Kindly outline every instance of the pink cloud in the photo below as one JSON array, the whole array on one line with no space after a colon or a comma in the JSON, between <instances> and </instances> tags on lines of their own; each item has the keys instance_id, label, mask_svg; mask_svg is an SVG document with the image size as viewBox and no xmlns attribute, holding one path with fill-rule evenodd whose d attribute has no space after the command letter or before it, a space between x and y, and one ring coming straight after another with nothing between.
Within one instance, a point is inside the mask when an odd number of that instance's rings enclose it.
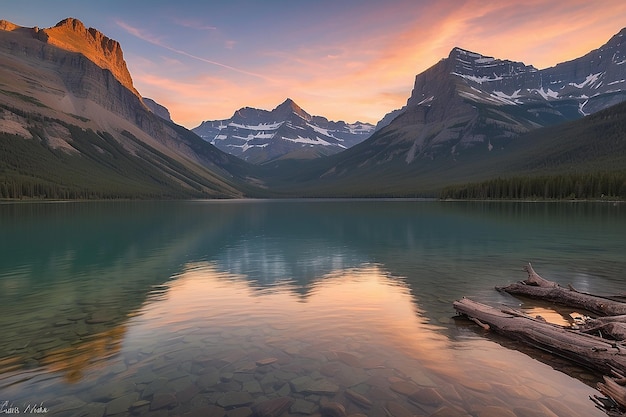
<instances>
[{"instance_id":1,"label":"pink cloud","mask_svg":"<svg viewBox=\"0 0 626 417\"><path fill-rule=\"evenodd\" d=\"M179 123L196 126L200 120L226 118L240 107L249 106L271 109L287 97L291 97L309 112L338 120L376 122L386 113L405 104L411 92L415 75L435 64L457 46L500 58L523 61L541 68L580 56L605 42L625 24L626 2L608 0L600 7L592 2L577 0L558 2L543 0L530 0L523 2L468 0L463 1L442 0L435 2L421 2L417 1L381 3L356 19L327 20L314 27L304 27L291 48L247 50L245 41L237 41L237 48L255 65L253 71L203 58L199 54L172 47L159 38L127 25L124 29L136 36L181 56L231 70L219 78L197 77L193 80L173 81L174 77L151 83L147 75L137 82L138 88L158 88L162 82L167 92L162 100ZM234 46L235 41L225 41L224 47ZM160 101L157 93L150 96Z\"/></svg>"},{"instance_id":2,"label":"pink cloud","mask_svg":"<svg viewBox=\"0 0 626 417\"><path fill-rule=\"evenodd\" d=\"M264 75L228 65L217 61L207 59L180 49L168 45L158 37L154 36L151 34L138 28L131 26L119 20L116 23L125 30L132 35L152 44L168 50L177 54L199 61L224 68L236 72L258 78L266 78Z\"/></svg>"}]
</instances>

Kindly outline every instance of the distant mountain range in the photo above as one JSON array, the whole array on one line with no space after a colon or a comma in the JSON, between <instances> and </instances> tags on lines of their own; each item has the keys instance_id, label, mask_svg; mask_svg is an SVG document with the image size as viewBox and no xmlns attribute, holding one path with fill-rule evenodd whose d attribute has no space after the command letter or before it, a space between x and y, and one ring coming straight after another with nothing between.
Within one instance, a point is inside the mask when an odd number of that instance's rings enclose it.
<instances>
[{"instance_id":1,"label":"distant mountain range","mask_svg":"<svg viewBox=\"0 0 626 417\"><path fill-rule=\"evenodd\" d=\"M427 190L434 192L446 183L474 178L481 179L488 175L506 175L507 166L502 166L500 172L493 172L489 167L478 164L515 149L519 156L524 146L511 146L528 134L543 127L554 126L579 119L626 100L626 46L624 29L610 39L606 44L582 57L542 70L523 63L493 58L459 48L453 48L448 57L416 76L414 87L405 107L389 113L378 125L376 132L365 141L337 155L306 167L298 166L298 176L292 173L276 176L277 184L294 184L293 190L311 189L314 195L329 193L347 195L411 194L410 190L417 194ZM288 164L278 164L273 169L291 171ZM570 150L567 141L562 141L560 151L566 153ZM462 174L458 170L468 167Z\"/></svg>"},{"instance_id":2,"label":"distant mountain range","mask_svg":"<svg viewBox=\"0 0 626 417\"><path fill-rule=\"evenodd\" d=\"M459 48L452 49L450 55L416 77L414 87L405 107L388 113L378 124L332 122L321 116L311 116L289 98L271 111L248 108L239 109L230 119L204 122L192 131L173 123L166 108L140 95L133 85L119 43L69 17L48 29L23 27L0 20L0 198L206 198L324 196L433 196L449 185L513 175L558 175L564 172L626 171L626 104L617 104L626 101L626 28L610 39L608 43L582 57L543 70L518 62L493 58Z\"/></svg>"},{"instance_id":3,"label":"distant mountain range","mask_svg":"<svg viewBox=\"0 0 626 417\"><path fill-rule=\"evenodd\" d=\"M281 159L311 159L341 152L368 138L374 132L374 125L360 122L349 124L342 121L334 122L320 116L312 116L290 99L286 99L284 102L271 111L262 110L248 107L237 110L230 119L205 122L191 130L223 151L250 162L258 164Z\"/></svg>"}]
</instances>

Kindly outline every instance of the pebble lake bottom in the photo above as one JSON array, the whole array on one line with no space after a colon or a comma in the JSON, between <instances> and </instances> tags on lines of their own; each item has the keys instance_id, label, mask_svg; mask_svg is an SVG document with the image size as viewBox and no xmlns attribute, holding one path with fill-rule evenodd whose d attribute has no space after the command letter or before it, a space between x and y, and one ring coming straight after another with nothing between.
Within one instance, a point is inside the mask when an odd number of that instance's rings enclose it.
<instances>
[{"instance_id":1,"label":"pebble lake bottom","mask_svg":"<svg viewBox=\"0 0 626 417\"><path fill-rule=\"evenodd\" d=\"M0 204L0 286L2 290L0 354L0 413L5 414L44 414L50 416L174 416L248 417L253 416L363 415L375 417L444 416L500 417L559 416L605 416L590 399L601 376L542 352L523 347L454 317L453 301L464 296L492 305L506 304L565 324L562 309L501 294L493 287L526 278L521 266L530 260L542 276L589 293L612 294L624 292L626 205L601 203L448 202L393 200L314 200L252 201L129 202Z\"/></svg>"}]
</instances>

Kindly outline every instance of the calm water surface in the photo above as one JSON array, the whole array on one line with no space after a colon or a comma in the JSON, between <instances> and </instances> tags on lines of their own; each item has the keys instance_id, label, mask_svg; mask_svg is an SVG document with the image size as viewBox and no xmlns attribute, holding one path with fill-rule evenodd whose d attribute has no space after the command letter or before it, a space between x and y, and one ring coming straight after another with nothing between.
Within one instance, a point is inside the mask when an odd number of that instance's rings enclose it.
<instances>
[{"instance_id":1,"label":"calm water surface","mask_svg":"<svg viewBox=\"0 0 626 417\"><path fill-rule=\"evenodd\" d=\"M261 404L286 405L276 415L314 415L329 401L341 403L349 413L379 417L438 416L604 416L589 399L599 376L531 349L523 348L455 317L450 303L464 295L494 305L509 304L564 324L563 312L497 293L492 287L526 278L521 267L530 260L542 276L584 291L606 294L625 292L626 206L606 203L486 203L402 201L295 201L229 201L0 204L0 411L27 414L35 405L56 416L113 416L117 415L247 417Z\"/></svg>"}]
</instances>

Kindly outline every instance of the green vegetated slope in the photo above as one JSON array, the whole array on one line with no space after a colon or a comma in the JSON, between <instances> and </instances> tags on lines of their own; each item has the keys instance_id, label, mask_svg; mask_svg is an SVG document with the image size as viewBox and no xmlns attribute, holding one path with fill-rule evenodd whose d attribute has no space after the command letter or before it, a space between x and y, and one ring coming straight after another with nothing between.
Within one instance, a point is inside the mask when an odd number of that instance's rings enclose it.
<instances>
[{"instance_id":1,"label":"green vegetated slope","mask_svg":"<svg viewBox=\"0 0 626 417\"><path fill-rule=\"evenodd\" d=\"M593 107L590 111L623 99L622 92L604 91L594 106L568 96L557 101L539 100L532 82L536 74L520 62L496 61L509 74L512 64L521 78L530 77L527 100L510 106L494 93L496 86L480 90L473 73L457 72L476 56L472 69L478 71L487 58L455 48L449 57L417 77L415 87L406 107L387 125L365 141L338 154L312 159L306 150L298 156L304 159L273 160L257 167L219 150L192 132L152 113L134 88L120 50L115 61L107 58L107 52L89 41L95 32L74 19L67 19L48 29L24 28L4 22L0 34L0 198L84 199L91 198L144 198L323 197L366 197L567 198L624 197L624 172L626 165L626 104L617 105L575 122L562 122L578 117L582 108ZM577 60L583 74L588 74L588 65L596 60L594 53ZM621 34L609 42L612 48L621 48ZM620 80L617 62L606 63ZM497 88L507 88L504 77ZM120 48L114 40L107 43ZM532 130L557 123L563 124Z\"/></svg>"},{"instance_id":2,"label":"green vegetated slope","mask_svg":"<svg viewBox=\"0 0 626 417\"><path fill-rule=\"evenodd\" d=\"M91 198L228 198L254 195L260 180L249 177L254 168L247 170L247 163L220 151L190 131L152 113L133 86L118 43L74 19L65 19L51 29L25 28L6 22L0 22L0 198L86 199ZM94 36L104 42L93 42Z\"/></svg>"},{"instance_id":3,"label":"green vegetated slope","mask_svg":"<svg viewBox=\"0 0 626 417\"><path fill-rule=\"evenodd\" d=\"M209 197L220 198L238 196L241 192L206 168L183 163L174 159L140 141L127 131L121 134L136 145L136 150L131 153L109 133L86 129L57 120L44 120L40 121L40 127L30 126L31 139L16 134L0 133L0 198L88 199L93 198L192 198ZM42 130L50 122L66 128L70 136L68 142L73 148L51 146Z\"/></svg>"},{"instance_id":4,"label":"green vegetated slope","mask_svg":"<svg viewBox=\"0 0 626 417\"><path fill-rule=\"evenodd\" d=\"M577 121L553 127L541 129L519 138L508 146L508 152L495 161L492 167L493 171L488 180L470 183L458 181L442 190L441 197L447 198L626 198L626 103L622 103Z\"/></svg>"},{"instance_id":5,"label":"green vegetated slope","mask_svg":"<svg viewBox=\"0 0 626 417\"><path fill-rule=\"evenodd\" d=\"M522 136L495 144L491 152L477 146L456 156L440 155L433 159L421 159L412 163L383 163L360 166L365 151L370 155L393 149L393 131L386 133L388 141L378 141L380 148L359 145L340 154L311 161L278 161L258 167L221 160L224 156L204 149L205 143L196 142L195 150L209 161L216 157L215 167L227 166L233 174L228 181L207 167L189 166L162 153L125 132L124 137L136 144L138 151L131 154L107 132L95 132L55 120L67 128L71 135L70 142L77 152L52 147L35 128L31 128L32 139L4 133L0 135L0 198L40 198L61 199L104 198L224 198L241 196L264 197L432 197L455 198L583 198L626 197L626 104L620 104L577 121L538 130ZM249 176L261 179L268 187L259 188L239 179Z\"/></svg>"},{"instance_id":6,"label":"green vegetated slope","mask_svg":"<svg viewBox=\"0 0 626 417\"><path fill-rule=\"evenodd\" d=\"M483 146L472 147L456 155L442 154L416 160L409 164L404 161L386 161L379 158L376 163L363 163L367 159L375 162L377 153L393 154L394 141L396 133L392 130L383 133L384 137L372 138L342 153L317 161L275 163L265 166L268 181L278 193L295 196L367 197L437 197L441 195L448 197L478 197L467 194L455 194L454 190L467 188L469 183L480 183L487 180L506 179L517 182L521 179L531 179L538 183L551 181L564 186L563 191L540 194L535 197L560 198L572 197L592 198L589 192L572 192L567 183L572 181L579 191L584 177L599 183L616 182L622 184L606 190L593 186L593 194L626 196L623 184L626 167L626 104L622 103L576 121L536 130L522 136L494 143L491 152ZM510 195L490 196L496 198L524 198L532 195Z\"/></svg>"}]
</instances>

